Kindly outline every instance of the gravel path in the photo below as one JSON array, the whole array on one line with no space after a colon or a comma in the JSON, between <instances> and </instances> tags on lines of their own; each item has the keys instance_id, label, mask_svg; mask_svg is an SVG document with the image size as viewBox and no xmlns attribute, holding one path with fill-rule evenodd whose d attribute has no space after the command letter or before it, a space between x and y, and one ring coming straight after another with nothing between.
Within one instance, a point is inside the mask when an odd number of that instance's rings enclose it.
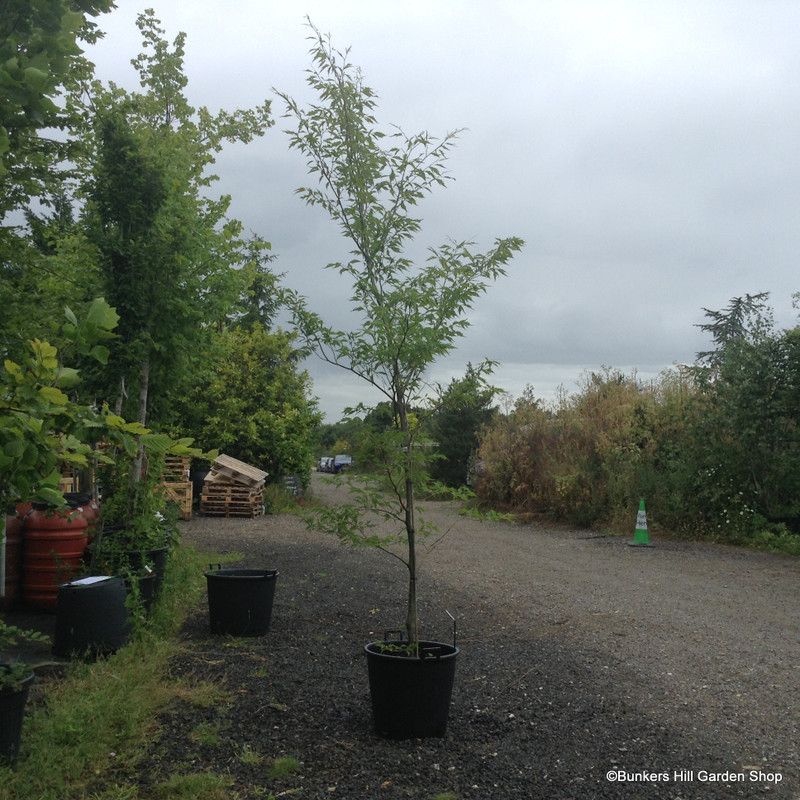
<instances>
[{"instance_id":1,"label":"gravel path","mask_svg":"<svg viewBox=\"0 0 800 800\"><path fill-rule=\"evenodd\" d=\"M390 743L372 734L363 644L402 622L406 571L396 560L375 550L345 548L287 514L250 519L198 518L182 525L184 541L209 552L242 553L241 565L280 569L270 634L261 638L233 640L210 635L205 604L189 617L184 632L187 650L173 661L173 674L199 686L204 680L223 684L228 692L220 702L205 707L187 698L163 715L148 763L134 779L146 797L171 775L208 771L231 776L230 797L373 798L577 798L800 798L800 560L701 544L652 539L653 548L628 547L628 540L581 531L483 522L458 515L452 503L422 504L446 534L423 560L420 577L422 637L447 641L453 635L446 609L457 617L460 651L448 734L442 739ZM335 503L343 491L313 478L314 495ZM284 777L269 777L275 758L294 758L299 764Z\"/></svg>"}]
</instances>

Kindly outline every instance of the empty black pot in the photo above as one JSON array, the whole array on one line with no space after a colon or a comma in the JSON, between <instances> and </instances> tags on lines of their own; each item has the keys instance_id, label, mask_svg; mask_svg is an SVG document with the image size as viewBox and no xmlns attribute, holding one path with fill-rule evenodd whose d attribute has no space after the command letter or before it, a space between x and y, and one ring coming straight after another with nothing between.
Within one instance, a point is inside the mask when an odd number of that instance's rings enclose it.
<instances>
[{"instance_id":1,"label":"empty black pot","mask_svg":"<svg viewBox=\"0 0 800 800\"><path fill-rule=\"evenodd\" d=\"M273 569L219 568L205 572L207 583L211 633L238 636L261 636L268 632L270 623L276 582L279 572Z\"/></svg>"}]
</instances>

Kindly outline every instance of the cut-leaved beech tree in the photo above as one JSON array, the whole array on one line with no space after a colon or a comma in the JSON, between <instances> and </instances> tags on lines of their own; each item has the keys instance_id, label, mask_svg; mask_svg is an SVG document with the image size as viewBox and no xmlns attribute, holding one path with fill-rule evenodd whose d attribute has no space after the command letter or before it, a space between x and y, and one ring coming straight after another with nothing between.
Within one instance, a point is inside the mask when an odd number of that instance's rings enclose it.
<instances>
[{"instance_id":1,"label":"cut-leaved beech tree","mask_svg":"<svg viewBox=\"0 0 800 800\"><path fill-rule=\"evenodd\" d=\"M415 510L415 498L427 476L425 448L420 446L417 412L430 404L427 371L436 360L448 354L469 325L467 315L477 297L498 277L523 242L517 237L498 239L487 252L476 252L471 241L451 241L429 249L427 258L419 265L407 255L408 247L421 227L421 219L413 214L419 201L449 179L444 166L458 130L437 139L425 132L409 136L397 128L381 132L375 119L376 94L363 83L361 71L348 62L349 51L340 52L310 22L312 67L306 80L319 98L319 104L302 107L286 94L276 92L286 102L286 117L297 123L288 132L292 147L306 156L309 173L319 179L316 186L297 190L308 205L322 206L352 245L351 261L327 265L352 282L353 318L360 322L353 330L336 330L297 292L286 290L286 301L306 345L325 361L353 373L377 389L392 405L393 425L372 442L371 452L381 468L350 482L351 503L321 510L315 522L344 541L389 549L402 540L407 546L399 557L407 566L409 578L406 630L409 643L419 642L416 594L418 538L430 532ZM377 533L377 524L388 521L397 523L396 533Z\"/></svg>"}]
</instances>

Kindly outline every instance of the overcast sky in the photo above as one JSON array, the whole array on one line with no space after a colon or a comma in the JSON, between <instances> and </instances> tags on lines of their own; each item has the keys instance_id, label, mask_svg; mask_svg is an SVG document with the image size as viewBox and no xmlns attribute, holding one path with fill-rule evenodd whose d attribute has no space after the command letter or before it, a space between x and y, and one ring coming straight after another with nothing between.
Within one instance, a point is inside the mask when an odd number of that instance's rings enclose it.
<instances>
[{"instance_id":1,"label":"overcast sky","mask_svg":"<svg viewBox=\"0 0 800 800\"><path fill-rule=\"evenodd\" d=\"M470 331L450 358L433 369L431 378L445 383L485 357L501 362L493 382L516 397L530 384L543 400L553 400L560 385L572 394L586 371L608 365L649 379L675 363L690 363L710 342L696 326L706 320L702 308L721 309L736 296L768 291L779 325L793 327L798 317L792 306L800 242L800 4L794 0L590 0L570 2L557 0L308 0L304 3L281 0L150 0L146 3L117 0L118 9L99 19L106 40L88 51L100 78L139 88L130 61L141 49L135 16L152 5L170 41L181 30L188 35L185 64L190 102L214 110L252 107L272 98L277 125L252 145L229 147L217 158L218 192L233 195L231 214L272 244L287 284L306 293L314 310L333 316L347 304L347 286L323 265L346 256L348 248L320 208L306 208L293 190L309 183L302 155L288 149L281 101L272 92L273 86L302 102L314 100L305 82L309 46L305 14L362 68L366 82L380 96L379 123L437 135L466 127L448 163L454 181L421 203L420 251L449 239L472 240L485 249L498 237L521 236L527 245L510 265L509 273L476 302ZM346 373L333 374L314 358L307 363L328 422L338 421L345 406L377 399Z\"/></svg>"}]
</instances>

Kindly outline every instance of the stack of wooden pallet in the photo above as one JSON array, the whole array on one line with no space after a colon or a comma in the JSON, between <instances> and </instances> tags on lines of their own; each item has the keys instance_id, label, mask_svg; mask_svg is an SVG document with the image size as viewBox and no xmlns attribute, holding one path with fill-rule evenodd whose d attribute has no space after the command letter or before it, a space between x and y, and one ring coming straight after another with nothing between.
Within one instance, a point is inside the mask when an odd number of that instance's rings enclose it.
<instances>
[{"instance_id":1,"label":"stack of wooden pallet","mask_svg":"<svg viewBox=\"0 0 800 800\"><path fill-rule=\"evenodd\" d=\"M177 504L180 510L179 515L181 519L188 520L192 518L192 504L193 500L192 485L189 475L190 463L189 458L183 457L166 457L161 484L165 492L167 499Z\"/></svg>"},{"instance_id":2,"label":"stack of wooden pallet","mask_svg":"<svg viewBox=\"0 0 800 800\"><path fill-rule=\"evenodd\" d=\"M263 494L267 473L228 456L220 454L214 462L211 469L204 482L200 500L200 511L204 514L214 516L241 516L254 517L263 515L264 509Z\"/></svg>"}]
</instances>

